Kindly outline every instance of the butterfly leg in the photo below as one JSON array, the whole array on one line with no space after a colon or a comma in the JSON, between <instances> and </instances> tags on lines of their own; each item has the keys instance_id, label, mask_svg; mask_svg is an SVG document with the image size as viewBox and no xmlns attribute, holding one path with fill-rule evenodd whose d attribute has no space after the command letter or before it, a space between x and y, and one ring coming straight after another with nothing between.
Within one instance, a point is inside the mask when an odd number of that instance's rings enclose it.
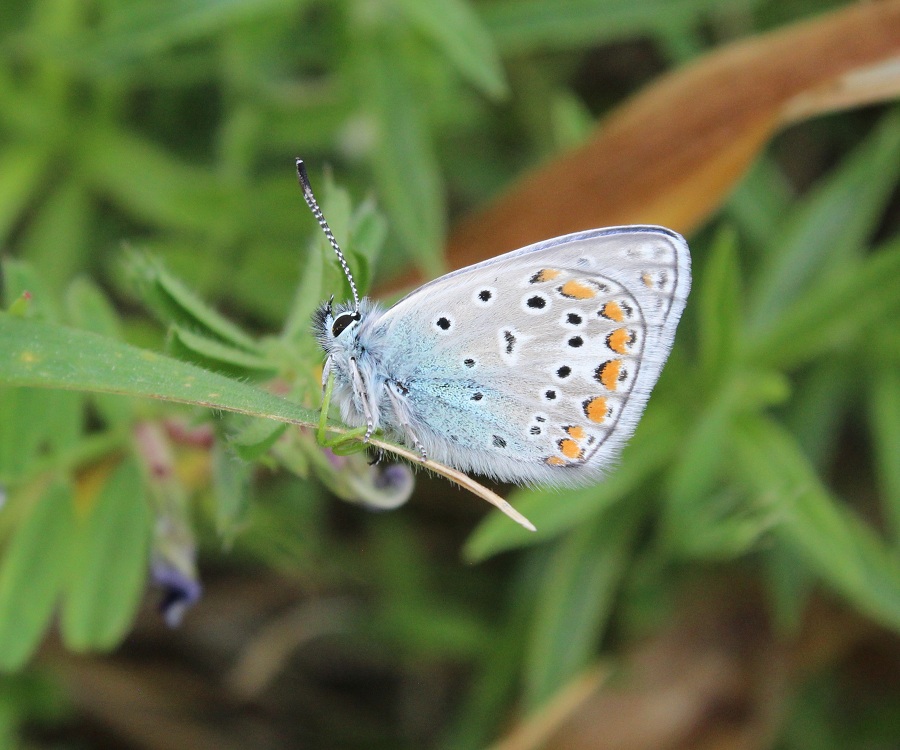
<instances>
[{"instance_id":1,"label":"butterfly leg","mask_svg":"<svg viewBox=\"0 0 900 750\"><path fill-rule=\"evenodd\" d=\"M355 442L363 433L364 428L359 428L352 430L333 439L327 439L327 418L332 398L334 386L334 375L330 368L330 360L327 360L325 368L325 377L323 381L323 398L316 435L317 442L321 445L330 449L337 455L347 455L364 448Z\"/></svg>"},{"instance_id":2,"label":"butterfly leg","mask_svg":"<svg viewBox=\"0 0 900 750\"><path fill-rule=\"evenodd\" d=\"M424 447L418 439L412 429L406 416L407 410L402 398L409 390L401 383L390 380L386 382L386 390L397 421L401 427L404 433L412 443L415 450L419 452L423 460L427 460L427 453Z\"/></svg>"},{"instance_id":3,"label":"butterfly leg","mask_svg":"<svg viewBox=\"0 0 900 750\"><path fill-rule=\"evenodd\" d=\"M349 360L349 368L354 391L360 399L366 421L366 430L362 441L367 443L375 431L375 424L369 401L369 395L357 365L356 359L352 356Z\"/></svg>"}]
</instances>

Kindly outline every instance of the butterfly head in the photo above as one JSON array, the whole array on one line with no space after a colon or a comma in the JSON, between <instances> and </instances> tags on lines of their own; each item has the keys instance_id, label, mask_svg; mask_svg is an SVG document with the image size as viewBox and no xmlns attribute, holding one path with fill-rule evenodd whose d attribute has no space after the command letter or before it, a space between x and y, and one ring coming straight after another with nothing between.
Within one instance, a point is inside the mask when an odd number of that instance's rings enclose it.
<instances>
[{"instance_id":1,"label":"butterfly head","mask_svg":"<svg viewBox=\"0 0 900 750\"><path fill-rule=\"evenodd\" d=\"M335 307L332 298L319 306L313 315L313 329L316 337L323 349L329 353L336 347L347 347L355 338L358 326L362 320L365 309L358 308L354 303L346 303ZM362 300L363 308L367 300Z\"/></svg>"}]
</instances>

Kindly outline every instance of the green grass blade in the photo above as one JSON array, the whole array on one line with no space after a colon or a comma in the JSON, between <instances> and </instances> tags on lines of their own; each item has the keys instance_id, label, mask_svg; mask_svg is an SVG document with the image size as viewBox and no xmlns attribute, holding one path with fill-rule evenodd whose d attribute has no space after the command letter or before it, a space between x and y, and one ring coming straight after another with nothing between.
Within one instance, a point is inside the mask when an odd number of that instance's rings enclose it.
<instances>
[{"instance_id":1,"label":"green grass blade","mask_svg":"<svg viewBox=\"0 0 900 750\"><path fill-rule=\"evenodd\" d=\"M850 268L876 228L900 174L900 112L884 118L877 129L792 212L779 240L774 242L767 255L768 262L756 277L748 302L751 329L757 331L776 325L782 313L812 279Z\"/></svg>"},{"instance_id":2,"label":"green grass blade","mask_svg":"<svg viewBox=\"0 0 900 750\"><path fill-rule=\"evenodd\" d=\"M13 482L25 476L43 460L51 461L67 452L80 441L82 431L83 399L81 394L57 391L51 392L29 388L10 388L0 387L0 483Z\"/></svg>"},{"instance_id":3,"label":"green grass blade","mask_svg":"<svg viewBox=\"0 0 900 750\"><path fill-rule=\"evenodd\" d=\"M648 503L637 501L631 504L619 507L570 535L560 544L543 576L538 595L536 617L530 636L525 676L527 708L532 710L542 705L592 661L602 632L613 607L614 598L630 557L630 550Z\"/></svg>"},{"instance_id":4,"label":"green grass blade","mask_svg":"<svg viewBox=\"0 0 900 750\"><path fill-rule=\"evenodd\" d=\"M503 68L491 37L471 7L471 3L464 0L396 0L411 23L435 43L461 74L488 96L498 100L506 95L508 89Z\"/></svg>"},{"instance_id":5,"label":"green grass blade","mask_svg":"<svg viewBox=\"0 0 900 750\"><path fill-rule=\"evenodd\" d=\"M699 364L707 383L715 383L732 362L740 343L741 323L743 317L740 275L737 247L737 238L733 230L725 229L717 235L708 259L703 268L703 272L697 295L698 317L698 344Z\"/></svg>"},{"instance_id":6,"label":"green grass blade","mask_svg":"<svg viewBox=\"0 0 900 750\"><path fill-rule=\"evenodd\" d=\"M0 186L0 242L6 244L9 234L19 219L24 208L32 198L50 162L50 153L45 153L44 148L35 149L31 143L14 148L7 143L0 155L0 172L3 176Z\"/></svg>"},{"instance_id":7,"label":"green grass blade","mask_svg":"<svg viewBox=\"0 0 900 750\"><path fill-rule=\"evenodd\" d=\"M865 343L877 324L890 331L894 323L886 317L900 309L900 298L897 293L897 280L900 276L900 242L894 241L850 270L834 273L822 280L781 314L777 322L764 333L757 334L748 342L746 359L761 366L769 366L786 369L793 368L831 351L844 351Z\"/></svg>"},{"instance_id":8,"label":"green grass blade","mask_svg":"<svg viewBox=\"0 0 900 750\"><path fill-rule=\"evenodd\" d=\"M744 8L752 4L746 0L734 0L724 3L720 0L645 0L638 2L631 0L569 0L563 3L556 0L500 0L482 5L480 12L498 44L505 53L522 53L539 48L558 48L570 51L582 46L588 47L613 39L677 27L683 28L701 22L708 12L730 6Z\"/></svg>"},{"instance_id":9,"label":"green grass blade","mask_svg":"<svg viewBox=\"0 0 900 750\"><path fill-rule=\"evenodd\" d=\"M408 253L430 277L443 272L441 257L445 231L444 189L434 147L425 116L416 98L410 78L398 63L403 56L393 35L384 31L379 35L359 40L361 47L355 58L365 107L377 123L378 131L376 144L372 156L375 177L379 195L389 216L392 227Z\"/></svg>"},{"instance_id":10,"label":"green grass blade","mask_svg":"<svg viewBox=\"0 0 900 750\"><path fill-rule=\"evenodd\" d=\"M229 237L238 233L245 215L235 193L213 172L182 162L147 139L127 131L98 126L91 131L82 131L81 151L79 162L91 186L133 216L161 227L190 231L205 234L214 226L218 237Z\"/></svg>"},{"instance_id":11,"label":"green grass blade","mask_svg":"<svg viewBox=\"0 0 900 750\"><path fill-rule=\"evenodd\" d=\"M733 222L739 227L741 236L747 238L749 244L756 249L769 246L774 228L779 226L792 198L792 192L787 179L782 173L778 164L771 156L764 154L759 156L728 199L726 209Z\"/></svg>"},{"instance_id":12,"label":"green grass blade","mask_svg":"<svg viewBox=\"0 0 900 750\"><path fill-rule=\"evenodd\" d=\"M226 545L231 544L246 518L250 504L250 483L251 467L217 442L212 450L212 475L215 503L215 516L216 530Z\"/></svg>"},{"instance_id":13,"label":"green grass blade","mask_svg":"<svg viewBox=\"0 0 900 750\"><path fill-rule=\"evenodd\" d=\"M145 495L145 484L136 463L128 460L116 468L100 490L87 517L82 520L75 536L72 569L64 600L61 621L63 639L70 648L81 651L92 649L109 649L116 645L124 635L133 617L145 585L152 521Z\"/></svg>"},{"instance_id":14,"label":"green grass blade","mask_svg":"<svg viewBox=\"0 0 900 750\"><path fill-rule=\"evenodd\" d=\"M231 411L313 427L319 418L316 413L254 387L170 358L90 333L0 314L0 384L112 393L153 398Z\"/></svg>"},{"instance_id":15,"label":"green grass blade","mask_svg":"<svg viewBox=\"0 0 900 750\"><path fill-rule=\"evenodd\" d=\"M278 364L244 350L175 325L170 331L171 352L181 359L193 361L199 365L227 372L237 376L258 378L262 377L271 378L278 370Z\"/></svg>"},{"instance_id":16,"label":"green grass blade","mask_svg":"<svg viewBox=\"0 0 900 750\"><path fill-rule=\"evenodd\" d=\"M798 553L825 582L878 622L900 632L900 560L857 515L831 495L821 483L794 439L774 422L759 418L746 421L736 433L745 479L766 503L773 504L778 518L774 533Z\"/></svg>"},{"instance_id":17,"label":"green grass blade","mask_svg":"<svg viewBox=\"0 0 900 750\"><path fill-rule=\"evenodd\" d=\"M0 670L11 671L22 667L39 644L52 616L57 599L70 566L71 541L75 525L71 490L66 485L58 484L53 486L37 502L16 530L6 550L0 570Z\"/></svg>"},{"instance_id":18,"label":"green grass blade","mask_svg":"<svg viewBox=\"0 0 900 750\"><path fill-rule=\"evenodd\" d=\"M869 411L875 459L883 501L884 513L892 534L894 546L900 550L900 374L894 369L883 369L875 375L869 391Z\"/></svg>"},{"instance_id":19,"label":"green grass blade","mask_svg":"<svg viewBox=\"0 0 900 750\"><path fill-rule=\"evenodd\" d=\"M236 347L240 347L249 352L259 353L260 348L257 342L232 322L206 304L199 296L157 260L138 253L132 253L127 261L127 266L144 300L165 324L173 324L204 332Z\"/></svg>"}]
</instances>

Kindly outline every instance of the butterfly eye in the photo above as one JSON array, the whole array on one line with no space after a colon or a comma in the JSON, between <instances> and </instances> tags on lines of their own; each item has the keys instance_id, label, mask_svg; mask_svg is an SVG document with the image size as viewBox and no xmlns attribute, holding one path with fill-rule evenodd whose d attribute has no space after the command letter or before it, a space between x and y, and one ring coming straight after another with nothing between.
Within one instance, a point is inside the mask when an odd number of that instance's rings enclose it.
<instances>
[{"instance_id":1,"label":"butterfly eye","mask_svg":"<svg viewBox=\"0 0 900 750\"><path fill-rule=\"evenodd\" d=\"M335 337L339 336L351 323L358 322L361 318L361 314L357 311L352 313L348 312L342 313L335 318L332 325L332 335Z\"/></svg>"}]
</instances>

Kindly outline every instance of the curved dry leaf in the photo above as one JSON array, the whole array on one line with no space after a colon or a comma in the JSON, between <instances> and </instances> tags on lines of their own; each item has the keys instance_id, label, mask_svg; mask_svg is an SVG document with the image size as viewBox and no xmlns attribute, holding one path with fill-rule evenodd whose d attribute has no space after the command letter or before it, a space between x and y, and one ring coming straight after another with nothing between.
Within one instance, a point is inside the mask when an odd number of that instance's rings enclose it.
<instances>
[{"instance_id":1,"label":"curved dry leaf","mask_svg":"<svg viewBox=\"0 0 900 750\"><path fill-rule=\"evenodd\" d=\"M855 4L825 15L720 48L658 80L609 116L587 143L529 174L494 203L458 225L448 241L448 263L455 269L545 238L599 226L635 223L662 224L689 234L717 208L774 132L786 123L831 109L893 98L900 93L900 0Z\"/></svg>"}]
</instances>

